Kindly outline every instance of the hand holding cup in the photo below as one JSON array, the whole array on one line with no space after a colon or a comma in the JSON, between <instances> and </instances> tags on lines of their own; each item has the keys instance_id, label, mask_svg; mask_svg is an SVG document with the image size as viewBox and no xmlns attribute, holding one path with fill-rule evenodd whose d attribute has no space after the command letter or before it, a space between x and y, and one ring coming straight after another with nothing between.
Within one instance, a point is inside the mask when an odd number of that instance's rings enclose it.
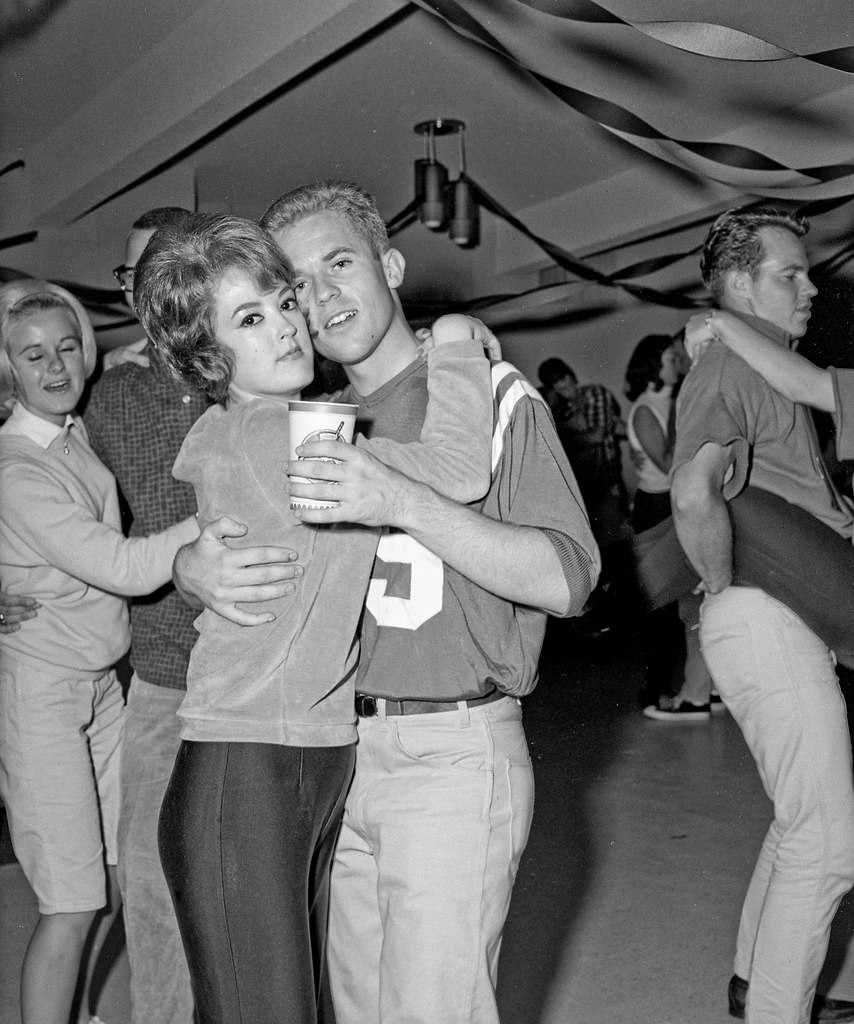
<instances>
[{"instance_id":1,"label":"hand holding cup","mask_svg":"<svg viewBox=\"0 0 854 1024\"><path fill-rule=\"evenodd\" d=\"M308 401L289 401L289 461L311 462L295 453L298 446L318 441L334 441L342 443L352 443L358 406L349 403ZM335 508L338 502L291 496L290 508ZM291 475L291 481L302 483L314 483L313 477ZM321 461L337 461L324 457Z\"/></svg>"}]
</instances>

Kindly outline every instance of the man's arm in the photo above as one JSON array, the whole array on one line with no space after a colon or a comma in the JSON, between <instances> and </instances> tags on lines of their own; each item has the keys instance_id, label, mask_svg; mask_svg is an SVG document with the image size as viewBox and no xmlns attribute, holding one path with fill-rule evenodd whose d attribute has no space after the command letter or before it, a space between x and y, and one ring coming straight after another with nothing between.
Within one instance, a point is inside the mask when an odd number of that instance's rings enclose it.
<instances>
[{"instance_id":1,"label":"man's arm","mask_svg":"<svg viewBox=\"0 0 854 1024\"><path fill-rule=\"evenodd\" d=\"M398 522L392 524L404 530L457 571L485 589L509 601L537 608L555 615L565 615L569 608L572 596L556 549L543 530L496 520L440 496L428 486L404 483L400 489L406 494Z\"/></svg>"},{"instance_id":2,"label":"man's arm","mask_svg":"<svg viewBox=\"0 0 854 1024\"><path fill-rule=\"evenodd\" d=\"M710 593L719 593L731 583L733 570L732 549L732 529L727 506L722 494L723 479L729 462L727 449L714 443L705 443L692 458L678 467L674 474L671 487L671 501L677 536L688 558L701 577L703 588Z\"/></svg>"},{"instance_id":3,"label":"man's arm","mask_svg":"<svg viewBox=\"0 0 854 1024\"><path fill-rule=\"evenodd\" d=\"M433 489L388 468L366 452L352 447L343 452L331 442L318 442L303 448L306 455L313 458L339 456L341 462L319 462L311 469L316 479L325 479L328 484L291 484L292 494L338 501L336 509L296 509L295 514L308 523L349 522L371 526L389 525L404 530L457 571L496 596L562 616L580 595L570 595L565 569L555 547L544 530L495 520L440 496ZM290 463L289 472L299 473L300 463Z\"/></svg>"},{"instance_id":4,"label":"man's arm","mask_svg":"<svg viewBox=\"0 0 854 1024\"><path fill-rule=\"evenodd\" d=\"M720 340L766 380L770 386L790 400L832 413L836 411L832 377L829 371L820 368L796 353L776 343L734 315L721 309L693 315L686 324L685 333L686 350L694 361L712 339Z\"/></svg>"},{"instance_id":5,"label":"man's arm","mask_svg":"<svg viewBox=\"0 0 854 1024\"><path fill-rule=\"evenodd\" d=\"M297 554L292 550L273 546L238 548L229 546L228 541L244 537L248 527L224 516L207 525L196 540L178 550L173 566L173 579L179 592L187 603L196 608L207 607L236 624L249 626L268 622L276 618L270 613L253 613L240 608L238 604L266 601L293 593L303 570L296 562Z\"/></svg>"}]
</instances>

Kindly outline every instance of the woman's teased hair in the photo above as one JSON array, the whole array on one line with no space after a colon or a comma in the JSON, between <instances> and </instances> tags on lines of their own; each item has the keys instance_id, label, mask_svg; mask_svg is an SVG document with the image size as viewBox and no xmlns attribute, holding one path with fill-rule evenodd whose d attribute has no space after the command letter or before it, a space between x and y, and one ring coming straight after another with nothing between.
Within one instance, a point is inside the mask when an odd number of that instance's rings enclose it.
<instances>
[{"instance_id":1,"label":"woman's teased hair","mask_svg":"<svg viewBox=\"0 0 854 1024\"><path fill-rule=\"evenodd\" d=\"M11 363L8 356L9 335L13 327L24 319L46 310L59 309L68 311L76 323L80 333L84 362L84 371L87 378L93 373L97 360L97 349L91 321L80 302L61 286L42 280L25 278L0 285L0 408L9 411L14 404L14 380Z\"/></svg>"},{"instance_id":2,"label":"woman's teased hair","mask_svg":"<svg viewBox=\"0 0 854 1024\"><path fill-rule=\"evenodd\" d=\"M656 391L661 388L660 374L661 370L661 362L664 352L674 344L676 339L668 335L647 335L638 342L628 362L625 375L624 392L629 400L633 401L646 391L648 383L657 384Z\"/></svg>"},{"instance_id":3,"label":"woman's teased hair","mask_svg":"<svg viewBox=\"0 0 854 1024\"><path fill-rule=\"evenodd\" d=\"M134 285L134 307L145 332L172 370L188 383L216 402L225 402L233 371L231 353L216 341L214 324L214 292L224 274L233 269L242 270L250 276L262 291L270 291L291 281L292 273L290 265L271 236L254 221L229 215L193 214L181 224L160 228L148 243L136 266Z\"/></svg>"}]
</instances>

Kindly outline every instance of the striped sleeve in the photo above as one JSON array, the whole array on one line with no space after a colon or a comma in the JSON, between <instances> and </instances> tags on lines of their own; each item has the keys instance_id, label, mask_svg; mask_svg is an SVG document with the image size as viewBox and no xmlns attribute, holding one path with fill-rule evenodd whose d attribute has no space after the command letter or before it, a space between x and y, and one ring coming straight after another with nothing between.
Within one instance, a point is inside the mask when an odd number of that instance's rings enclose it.
<instances>
[{"instance_id":1,"label":"striped sleeve","mask_svg":"<svg viewBox=\"0 0 854 1024\"><path fill-rule=\"evenodd\" d=\"M552 416L543 398L524 376L509 363L499 362L492 367L495 401L495 413L492 449L493 486L482 508L483 512L505 521L541 529L554 546L564 572L571 598L567 617L580 612L597 581L601 565L599 553L574 474L556 432Z\"/></svg>"}]
</instances>

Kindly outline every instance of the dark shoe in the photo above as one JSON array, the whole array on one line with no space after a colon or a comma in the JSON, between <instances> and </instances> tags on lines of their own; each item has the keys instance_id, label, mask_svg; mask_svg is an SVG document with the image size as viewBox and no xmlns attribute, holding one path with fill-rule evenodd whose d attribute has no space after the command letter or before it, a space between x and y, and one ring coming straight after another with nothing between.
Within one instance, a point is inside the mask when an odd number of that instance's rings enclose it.
<instances>
[{"instance_id":1,"label":"dark shoe","mask_svg":"<svg viewBox=\"0 0 854 1024\"><path fill-rule=\"evenodd\" d=\"M811 1018L812 1024L851 1024L854 1020L854 1002L829 998L817 994L814 1000ZM729 1013L733 1017L741 1019L745 1018L745 1007L748 988L748 982L734 974L729 982L728 991Z\"/></svg>"},{"instance_id":2,"label":"dark shoe","mask_svg":"<svg viewBox=\"0 0 854 1024\"><path fill-rule=\"evenodd\" d=\"M737 975L734 974L729 981L728 990L728 996L729 1012L730 1016L741 1019L745 1019L745 1011L746 999L748 988L748 982Z\"/></svg>"},{"instance_id":3,"label":"dark shoe","mask_svg":"<svg viewBox=\"0 0 854 1024\"><path fill-rule=\"evenodd\" d=\"M687 701L678 702L672 698L662 697L655 703L644 707L643 712L644 716L655 720L687 723L692 722L709 721L711 716L710 704L697 705Z\"/></svg>"},{"instance_id":4,"label":"dark shoe","mask_svg":"<svg viewBox=\"0 0 854 1024\"><path fill-rule=\"evenodd\" d=\"M660 699L663 695L660 690L651 687L643 684L638 691L637 696L637 704L641 710L650 705L657 704Z\"/></svg>"},{"instance_id":5,"label":"dark shoe","mask_svg":"<svg viewBox=\"0 0 854 1024\"><path fill-rule=\"evenodd\" d=\"M578 635L587 640L597 641L610 634L612 628L610 624L594 611L592 611L570 620L572 628Z\"/></svg>"},{"instance_id":6,"label":"dark shoe","mask_svg":"<svg viewBox=\"0 0 854 1024\"><path fill-rule=\"evenodd\" d=\"M816 995L813 1005L811 1020L814 1024L843 1024L845 1022L854 1022L854 1002L824 997L820 995Z\"/></svg>"}]
</instances>

